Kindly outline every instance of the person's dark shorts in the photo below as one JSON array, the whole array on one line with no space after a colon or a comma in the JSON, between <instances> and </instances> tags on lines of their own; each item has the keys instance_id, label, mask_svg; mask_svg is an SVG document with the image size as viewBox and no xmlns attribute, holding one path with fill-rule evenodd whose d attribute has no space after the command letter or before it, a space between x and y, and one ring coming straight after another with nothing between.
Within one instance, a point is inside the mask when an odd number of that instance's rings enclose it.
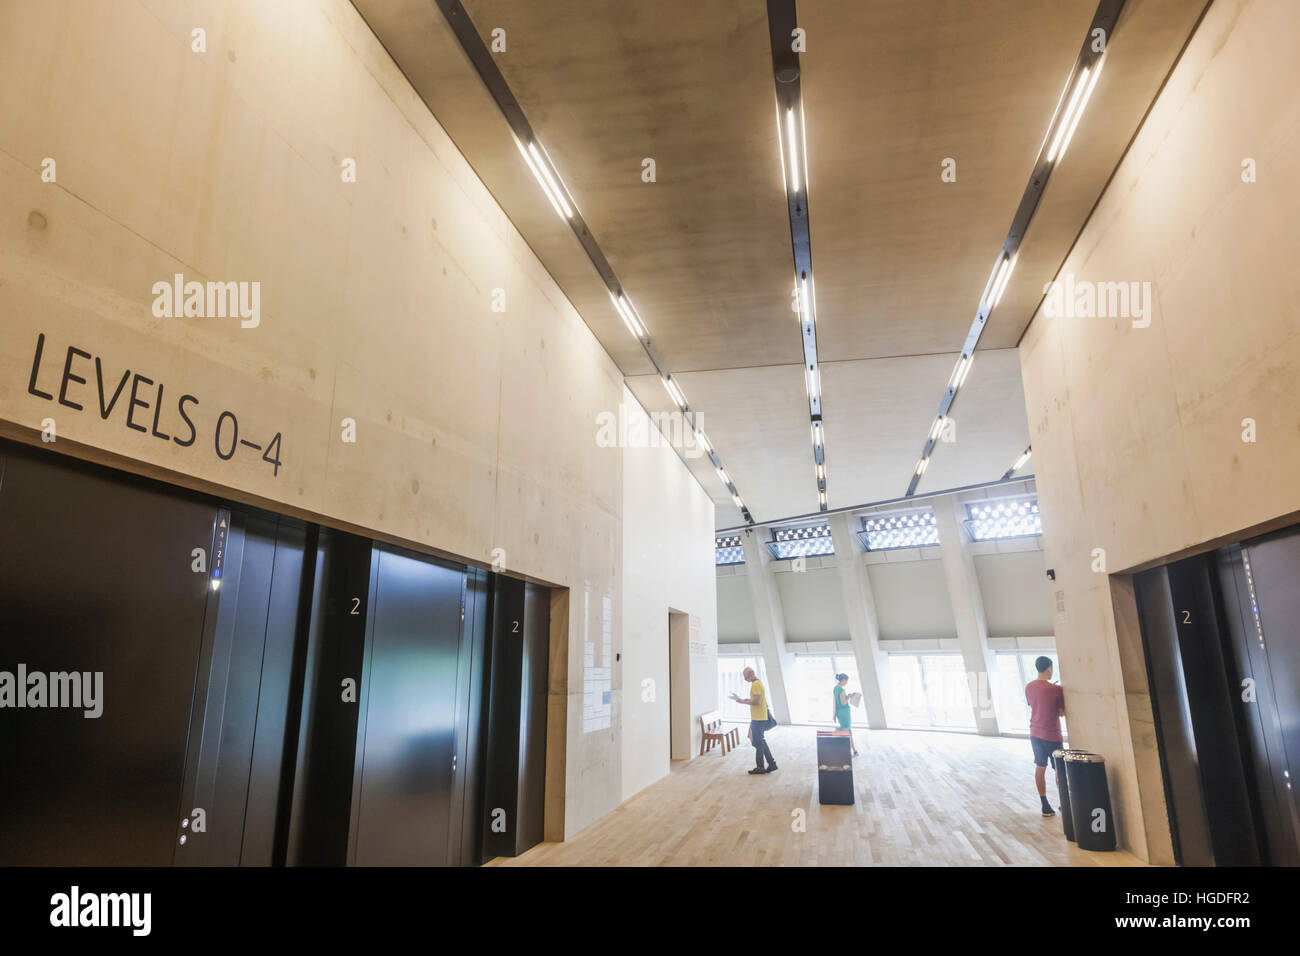
<instances>
[{"instance_id":1,"label":"person's dark shorts","mask_svg":"<svg viewBox=\"0 0 1300 956\"><path fill-rule=\"evenodd\" d=\"M1031 736L1030 739L1033 750L1035 766L1044 767L1049 765L1053 752L1064 747L1063 741L1053 741Z\"/></svg>"}]
</instances>

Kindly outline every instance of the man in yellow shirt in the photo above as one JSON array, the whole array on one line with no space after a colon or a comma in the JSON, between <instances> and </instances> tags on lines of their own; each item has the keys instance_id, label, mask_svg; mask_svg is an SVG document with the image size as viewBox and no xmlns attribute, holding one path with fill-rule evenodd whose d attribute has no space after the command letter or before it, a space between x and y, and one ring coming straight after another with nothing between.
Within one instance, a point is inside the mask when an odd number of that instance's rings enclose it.
<instances>
[{"instance_id":1,"label":"man in yellow shirt","mask_svg":"<svg viewBox=\"0 0 1300 956\"><path fill-rule=\"evenodd\" d=\"M734 692L730 695L732 699L740 703L750 705L751 721L750 733L756 756L756 768L748 772L752 774L761 774L773 772L778 769L764 736L768 728L771 717L764 687L752 668L746 667L743 672L744 679L750 683L750 697L741 699ZM765 769L764 758L767 765Z\"/></svg>"}]
</instances>

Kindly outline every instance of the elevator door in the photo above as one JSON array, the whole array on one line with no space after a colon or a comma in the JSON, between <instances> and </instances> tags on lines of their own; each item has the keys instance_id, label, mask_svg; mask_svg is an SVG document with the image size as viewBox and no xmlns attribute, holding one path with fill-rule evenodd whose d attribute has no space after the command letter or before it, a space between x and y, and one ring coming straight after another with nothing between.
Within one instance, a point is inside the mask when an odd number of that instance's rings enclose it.
<instances>
[{"instance_id":1,"label":"elevator door","mask_svg":"<svg viewBox=\"0 0 1300 956\"><path fill-rule=\"evenodd\" d=\"M1295 584L1300 578L1300 528L1293 527L1248 542L1236 570L1244 624L1236 646L1240 672L1237 676L1238 697L1253 696L1251 703L1241 705L1255 723L1248 744L1254 752L1257 786L1270 837L1270 862L1279 865L1300 865L1300 794L1295 785L1300 776L1300 592ZM1243 681L1248 675L1253 681L1253 695L1241 695Z\"/></svg>"},{"instance_id":2,"label":"elevator door","mask_svg":"<svg viewBox=\"0 0 1300 956\"><path fill-rule=\"evenodd\" d=\"M102 676L100 716L85 716L85 708L25 707L0 709L0 865L168 865L172 862L186 744L208 590L207 575L193 571L193 549L210 547L217 508L203 499L105 470L73 468L57 455L0 445L0 672L78 673Z\"/></svg>"},{"instance_id":3,"label":"elevator door","mask_svg":"<svg viewBox=\"0 0 1300 956\"><path fill-rule=\"evenodd\" d=\"M460 860L460 825L452 819L457 729L457 677L466 576L463 568L377 544L374 549L369 624L360 705L362 709L354 789L351 859L355 865L443 865Z\"/></svg>"},{"instance_id":4,"label":"elevator door","mask_svg":"<svg viewBox=\"0 0 1300 956\"><path fill-rule=\"evenodd\" d=\"M1293 528L1137 574L1135 583L1176 857L1184 865L1300 865L1300 810L1293 785L1293 769L1300 758L1300 701L1294 677L1300 667L1300 603L1294 583L1300 574L1300 529Z\"/></svg>"},{"instance_id":5,"label":"elevator door","mask_svg":"<svg viewBox=\"0 0 1300 956\"><path fill-rule=\"evenodd\" d=\"M183 796L177 823L175 863L179 865L269 865L275 862L276 829L292 763L286 765L286 752L296 716L290 704L298 610L302 592L306 527L301 522L268 514L222 508L218 513L218 540L225 539L220 568L213 566L208 577L220 587L211 589L194 702Z\"/></svg>"}]
</instances>

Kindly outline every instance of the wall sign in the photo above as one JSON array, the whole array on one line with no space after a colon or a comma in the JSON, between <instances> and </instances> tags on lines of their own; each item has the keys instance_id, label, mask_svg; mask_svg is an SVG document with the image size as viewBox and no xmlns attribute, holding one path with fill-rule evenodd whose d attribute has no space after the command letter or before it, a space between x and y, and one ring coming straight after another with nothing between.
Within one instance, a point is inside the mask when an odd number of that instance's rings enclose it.
<instances>
[{"instance_id":1,"label":"wall sign","mask_svg":"<svg viewBox=\"0 0 1300 956\"><path fill-rule=\"evenodd\" d=\"M279 477L282 433L277 432L266 441L254 441L252 433L242 432L236 413L227 409L218 413L209 432L204 426L206 415L195 411L202 405L198 397L185 393L169 400L165 383L128 368L119 371L90 352L70 344L65 352L46 355L46 335L41 333L37 336L27 391L34 396L80 412L98 413L103 421L115 421L125 427L180 446L205 448L225 462L238 454L258 454Z\"/></svg>"}]
</instances>

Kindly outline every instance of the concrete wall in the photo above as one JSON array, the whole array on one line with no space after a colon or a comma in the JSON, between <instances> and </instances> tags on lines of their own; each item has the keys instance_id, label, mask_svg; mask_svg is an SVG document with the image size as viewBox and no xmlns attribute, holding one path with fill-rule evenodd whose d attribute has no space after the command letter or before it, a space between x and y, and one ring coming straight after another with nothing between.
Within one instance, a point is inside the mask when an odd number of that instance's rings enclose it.
<instances>
[{"instance_id":1,"label":"concrete wall","mask_svg":"<svg viewBox=\"0 0 1300 956\"><path fill-rule=\"evenodd\" d=\"M798 572L792 571L792 562L778 562L774 578L785 613L786 640L796 642L845 640L850 632L838 573L834 565L823 559L820 566L806 565L805 570Z\"/></svg>"},{"instance_id":2,"label":"concrete wall","mask_svg":"<svg viewBox=\"0 0 1300 956\"><path fill-rule=\"evenodd\" d=\"M623 800L668 773L670 761L669 715L671 694L689 694L689 737L684 741L689 753L697 753L700 741L699 714L717 709L717 596L714 581L714 504L671 448L661 446L626 449L623 509L623 567L622 754L622 792ZM670 676L669 611L681 612L688 621L686 657L689 665ZM643 425L630 428L629 432L647 434L649 418L630 391L623 392L627 420L640 419ZM689 687L682 685L689 672Z\"/></svg>"},{"instance_id":3,"label":"concrete wall","mask_svg":"<svg viewBox=\"0 0 1300 956\"><path fill-rule=\"evenodd\" d=\"M1064 674L1071 743L1106 755L1120 839L1134 853L1161 863L1172 857L1130 579L1116 574L1296 521L1300 500L1296 383L1300 380L1300 231L1300 99L1300 64L1293 39L1300 34L1300 5L1285 0L1215 0L1061 270L1078 280L1151 282L1151 325L1137 328L1129 318L1053 318L1040 308L1020 346L1043 524L1046 565L1055 569L1055 631ZM1243 442L1243 418L1254 419L1258 441ZM1254 160L1257 182L1243 182L1243 160Z\"/></svg>"},{"instance_id":4,"label":"concrete wall","mask_svg":"<svg viewBox=\"0 0 1300 956\"><path fill-rule=\"evenodd\" d=\"M976 554L973 559L985 608L989 637L1051 636L1053 627L1050 583L1046 578L1043 551L1035 549L1018 552Z\"/></svg>"},{"instance_id":5,"label":"concrete wall","mask_svg":"<svg viewBox=\"0 0 1300 956\"><path fill-rule=\"evenodd\" d=\"M721 567L717 569L718 643L751 643L757 641L757 626L749 587L744 577L744 565Z\"/></svg>"},{"instance_id":6,"label":"concrete wall","mask_svg":"<svg viewBox=\"0 0 1300 956\"><path fill-rule=\"evenodd\" d=\"M623 453L595 442L597 414L617 408L625 393L620 373L347 0L234 0L230 2L6 0L0 13L0 429L30 442L52 417L61 450L267 507L486 564L502 556L508 569L568 589L567 668L553 669L551 727L565 726L563 831L571 834L615 807L622 797L619 726L583 733L584 644L609 632L615 652L622 642L622 515L626 502ZM181 272L186 280L260 283L260 323L244 329L239 319L155 316L153 286ZM237 417L238 437L266 446L279 434L279 470L245 445L224 461L213 447L220 420L225 447L235 438L225 411ZM662 454L655 463L665 493L700 497L682 466ZM125 369L135 374L108 415L100 412L94 359L100 360L108 400ZM70 347L75 347L67 395L81 410L57 402ZM28 387L40 334L44 349L35 396ZM682 525L669 540L683 548L693 526ZM712 564L699 571L702 589L713 591ZM356 442L344 442L343 419L355 420ZM197 28L206 30L206 53L193 50ZM348 159L356 160L356 182L344 181ZM505 311L493 311L495 289L504 293ZM691 608L710 621L712 601ZM711 540L711 510L698 545Z\"/></svg>"},{"instance_id":7,"label":"concrete wall","mask_svg":"<svg viewBox=\"0 0 1300 956\"><path fill-rule=\"evenodd\" d=\"M886 561L868 564L867 571L875 601L882 640L956 637L957 630L942 564L937 558L902 562Z\"/></svg>"},{"instance_id":8,"label":"concrete wall","mask_svg":"<svg viewBox=\"0 0 1300 956\"><path fill-rule=\"evenodd\" d=\"M956 627L937 548L909 549L905 560L896 552L880 552L866 562L883 640L914 640L955 638ZM976 545L990 550L975 555L974 560L986 608L990 637L1048 636L1052 635L1051 592L1044 574L1043 554L1032 539ZM848 628L833 555L808 559L805 572L791 573L788 562L780 562L776 577L786 619L787 639L794 642L847 640ZM718 568L717 579L719 641L723 643L753 643L758 639L749 590L744 581L746 565Z\"/></svg>"}]
</instances>

